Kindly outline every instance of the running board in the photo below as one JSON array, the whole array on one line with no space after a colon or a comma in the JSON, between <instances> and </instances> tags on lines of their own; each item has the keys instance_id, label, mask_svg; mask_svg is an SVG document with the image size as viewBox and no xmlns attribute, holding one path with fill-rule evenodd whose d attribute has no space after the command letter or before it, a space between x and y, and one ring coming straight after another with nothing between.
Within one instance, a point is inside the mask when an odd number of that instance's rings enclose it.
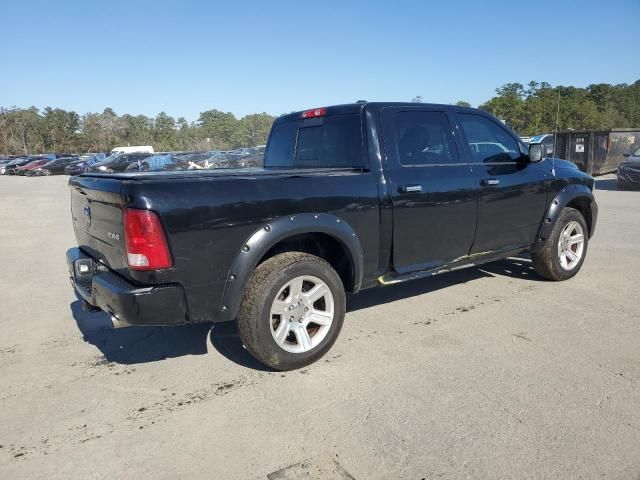
<instances>
[{"instance_id":1,"label":"running board","mask_svg":"<svg viewBox=\"0 0 640 480\"><path fill-rule=\"evenodd\" d=\"M519 248L506 251L496 252L483 252L470 255L454 262L450 264L431 269L418 271L414 271L402 274L395 272L390 272L380 276L376 279L380 285L391 285L417 279L429 277L443 273L450 272L471 267L477 266L510 257L519 254L528 250L528 248Z\"/></svg>"}]
</instances>

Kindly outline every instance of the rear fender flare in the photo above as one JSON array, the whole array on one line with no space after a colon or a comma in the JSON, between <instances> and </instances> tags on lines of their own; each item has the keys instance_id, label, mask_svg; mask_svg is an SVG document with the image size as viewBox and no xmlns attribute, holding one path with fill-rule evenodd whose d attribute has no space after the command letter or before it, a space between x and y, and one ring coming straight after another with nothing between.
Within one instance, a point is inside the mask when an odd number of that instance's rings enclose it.
<instances>
[{"instance_id":1,"label":"rear fender flare","mask_svg":"<svg viewBox=\"0 0 640 480\"><path fill-rule=\"evenodd\" d=\"M354 282L350 287L356 293L361 287L363 272L363 255L361 243L353 228L344 220L334 215L328 214L321 214L303 213L275 219L254 232L244 243L237 255L227 276L222 302L217 317L217 321L226 321L235 319L237 314L247 281L259 262L270 249L280 242L292 236L307 233L322 233L330 236L342 244L350 254Z\"/></svg>"},{"instance_id":2,"label":"rear fender flare","mask_svg":"<svg viewBox=\"0 0 640 480\"><path fill-rule=\"evenodd\" d=\"M549 205L548 209L543 220L538 236L535 243L531 249L533 253L542 248L546 241L549 237L563 209L572 201L579 198L585 198L589 203L592 214L589 236L590 238L594 231L597 212L594 196L590 188L584 185L575 184L564 187L554 198Z\"/></svg>"}]
</instances>

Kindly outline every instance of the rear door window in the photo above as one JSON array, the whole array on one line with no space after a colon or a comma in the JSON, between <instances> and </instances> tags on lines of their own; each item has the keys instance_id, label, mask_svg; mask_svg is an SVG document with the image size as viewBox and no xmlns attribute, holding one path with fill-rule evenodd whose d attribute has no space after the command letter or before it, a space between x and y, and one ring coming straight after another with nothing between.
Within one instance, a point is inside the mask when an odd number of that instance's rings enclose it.
<instances>
[{"instance_id":1,"label":"rear door window","mask_svg":"<svg viewBox=\"0 0 640 480\"><path fill-rule=\"evenodd\" d=\"M362 168L364 164L363 159L361 121L359 114L345 114L283 122L276 124L271 134L264 162L266 167L311 168Z\"/></svg>"},{"instance_id":2,"label":"rear door window","mask_svg":"<svg viewBox=\"0 0 640 480\"><path fill-rule=\"evenodd\" d=\"M437 165L457 163L457 153L455 144L451 134L451 127L445 112L433 111L401 111L396 114L395 124L399 163L404 166Z\"/></svg>"}]
</instances>

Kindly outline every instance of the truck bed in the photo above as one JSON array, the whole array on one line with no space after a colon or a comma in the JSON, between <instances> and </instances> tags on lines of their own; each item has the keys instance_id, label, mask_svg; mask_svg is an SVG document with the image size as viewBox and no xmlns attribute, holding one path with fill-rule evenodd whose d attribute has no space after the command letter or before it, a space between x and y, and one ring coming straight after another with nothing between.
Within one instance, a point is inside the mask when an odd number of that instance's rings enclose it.
<instances>
[{"instance_id":1,"label":"truck bed","mask_svg":"<svg viewBox=\"0 0 640 480\"><path fill-rule=\"evenodd\" d=\"M330 168L290 169L277 168L244 168L240 169L226 169L178 170L143 172L99 173L88 173L80 175L84 177L103 178L110 179L140 181L153 180L166 181L199 179L234 178L254 178L268 176L301 176L314 175L318 174L323 175L340 175L351 174L361 172L361 169L346 168L342 169Z\"/></svg>"},{"instance_id":2,"label":"truck bed","mask_svg":"<svg viewBox=\"0 0 640 480\"><path fill-rule=\"evenodd\" d=\"M251 236L275 219L286 218L302 213L329 214L350 224L363 245L365 270L375 276L379 268L381 222L376 173L359 169L278 169L236 169L96 174L84 174L70 179L72 213L75 233L80 249L134 285L147 286L178 284L184 289L189 307L188 321L215 321L230 270L241 249ZM165 270L137 271L127 268L122 216L125 208L144 209L154 211L160 219L167 238L174 266ZM88 224L85 213L88 207L91 218Z\"/></svg>"}]
</instances>

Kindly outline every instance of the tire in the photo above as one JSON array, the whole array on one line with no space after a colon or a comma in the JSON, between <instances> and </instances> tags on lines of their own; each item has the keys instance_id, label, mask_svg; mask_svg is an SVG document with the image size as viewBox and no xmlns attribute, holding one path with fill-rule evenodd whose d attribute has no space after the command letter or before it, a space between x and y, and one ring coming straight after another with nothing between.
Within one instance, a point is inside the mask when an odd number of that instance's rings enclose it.
<instances>
[{"instance_id":1,"label":"tire","mask_svg":"<svg viewBox=\"0 0 640 480\"><path fill-rule=\"evenodd\" d=\"M291 370L304 367L318 360L331 348L338 336L343 324L346 307L346 295L341 279L333 268L321 258L301 252L287 252L272 257L256 267L246 286L237 317L239 336L249 353L262 363L276 370ZM321 298L313 299L322 292L326 292Z\"/></svg>"},{"instance_id":2,"label":"tire","mask_svg":"<svg viewBox=\"0 0 640 480\"><path fill-rule=\"evenodd\" d=\"M575 276L582 266L587 253L588 241L588 229L585 219L579 211L566 206L562 211L549 237L542 248L537 252L532 254L533 265L537 274L546 279L556 281L566 280ZM580 241L578 235L583 235Z\"/></svg>"}]
</instances>

